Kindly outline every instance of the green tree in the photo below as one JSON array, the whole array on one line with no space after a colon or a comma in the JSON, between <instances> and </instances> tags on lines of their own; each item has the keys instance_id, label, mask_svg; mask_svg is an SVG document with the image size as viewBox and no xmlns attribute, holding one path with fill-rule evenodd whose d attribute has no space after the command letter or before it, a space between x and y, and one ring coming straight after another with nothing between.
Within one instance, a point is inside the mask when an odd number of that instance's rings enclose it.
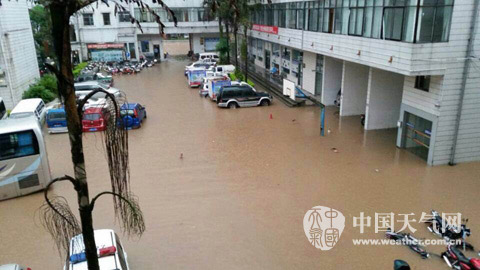
<instances>
[{"instance_id":1,"label":"green tree","mask_svg":"<svg viewBox=\"0 0 480 270\"><path fill-rule=\"evenodd\" d=\"M52 25L49 10L41 5L36 5L29 10L29 14L32 28L36 51L39 58L43 63L47 57L55 59L55 54L53 50Z\"/></svg>"},{"instance_id":2,"label":"green tree","mask_svg":"<svg viewBox=\"0 0 480 270\"><path fill-rule=\"evenodd\" d=\"M87 7L94 8L100 4L107 4L115 7L115 16L119 11L129 12L128 5L134 5L144 12L149 12L159 25L159 32L163 35L164 25L151 7L142 0L30 0L42 5L49 10L52 27L51 27L56 66L47 66L56 76L59 95L65 107L70 144L70 149L74 172L74 177L66 176L52 180L44 191L46 203L42 209L44 224L54 239L59 249L68 252L69 239L80 232L83 236L86 258L89 270L99 270L99 266L95 241L92 214L97 199L104 195L113 195L115 213L121 222L123 230L129 234L142 234L145 229L144 220L137 201L130 191L128 152L128 137L125 129L116 125L116 117L111 117L104 135L106 153L109 169L112 191L105 191L90 199L83 149L82 130L82 120L83 106L91 96L100 92L105 93L112 103L115 111L112 115L119 116L119 106L114 96L103 90L97 90L93 91L83 99L77 107L77 100L75 95L73 69L71 58L70 29L70 17L82 9ZM77 193L77 198L80 215L80 224L63 197L48 198L47 193L50 186L58 181L69 181ZM171 9L161 0L152 0L161 6L172 16L175 26L177 23L177 18ZM135 24L141 29L140 22L131 15L131 22ZM2 8L2 0L0 0L0 8Z\"/></svg>"}]
</instances>

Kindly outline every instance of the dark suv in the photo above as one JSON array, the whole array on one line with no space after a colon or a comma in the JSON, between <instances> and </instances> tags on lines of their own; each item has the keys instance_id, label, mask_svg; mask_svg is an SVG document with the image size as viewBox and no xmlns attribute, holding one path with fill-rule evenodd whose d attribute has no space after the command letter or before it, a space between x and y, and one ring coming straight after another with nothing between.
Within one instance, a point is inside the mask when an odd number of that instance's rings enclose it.
<instances>
[{"instance_id":1,"label":"dark suv","mask_svg":"<svg viewBox=\"0 0 480 270\"><path fill-rule=\"evenodd\" d=\"M257 92L250 86L245 84L243 85L225 86L221 89L219 94L217 98L217 105L220 107L236 108L239 107L264 106L268 106L272 101L273 97L269 94L264 92Z\"/></svg>"}]
</instances>

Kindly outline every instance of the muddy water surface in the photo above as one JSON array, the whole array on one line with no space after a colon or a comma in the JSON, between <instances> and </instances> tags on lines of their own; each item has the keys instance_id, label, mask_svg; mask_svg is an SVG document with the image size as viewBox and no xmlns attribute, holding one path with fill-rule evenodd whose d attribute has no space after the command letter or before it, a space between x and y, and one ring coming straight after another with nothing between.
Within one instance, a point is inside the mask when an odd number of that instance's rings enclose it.
<instances>
[{"instance_id":1,"label":"muddy water surface","mask_svg":"<svg viewBox=\"0 0 480 270\"><path fill-rule=\"evenodd\" d=\"M325 137L319 137L319 109L312 107L289 108L276 100L272 106L232 110L218 108L210 100L199 97L197 91L187 87L183 72L184 62L164 62L135 76L115 77L115 86L127 92L130 102L139 102L147 106L148 118L142 128L129 132L132 191L139 197L148 230L140 239L122 237L131 269L391 269L393 260L399 258L406 260L416 269L448 269L438 257L422 260L405 246L354 246L351 239L382 239L385 235L374 231L374 213L414 214L416 219L433 208L445 212L462 212L468 219L473 233L469 240L480 248L480 207L478 203L480 172L478 163L462 164L452 167L447 166L429 167L418 157L395 147L396 130L363 132L358 117L339 118L332 107L327 112L327 127L331 132ZM37 221L36 211L42 202L42 193L0 202L0 263L18 262L36 269L62 269L64 258L59 256L50 237ZM303 231L303 218L307 210L316 205L329 206L342 212L346 218L346 226L338 244L331 251L320 251L310 245ZM84 141L91 195L109 188L109 180L100 133L84 134ZM52 172L54 176L72 173L68 141L66 135L46 135ZM104 198L97 204L94 215L95 227L121 229L114 222L111 199ZM55 186L50 192L67 197L73 209L77 207L74 191L66 182ZM361 212L372 217L372 225L361 234L359 228L353 228L352 219ZM422 224L412 222L417 237L435 239ZM444 247L428 247L433 253L440 253Z\"/></svg>"}]
</instances>

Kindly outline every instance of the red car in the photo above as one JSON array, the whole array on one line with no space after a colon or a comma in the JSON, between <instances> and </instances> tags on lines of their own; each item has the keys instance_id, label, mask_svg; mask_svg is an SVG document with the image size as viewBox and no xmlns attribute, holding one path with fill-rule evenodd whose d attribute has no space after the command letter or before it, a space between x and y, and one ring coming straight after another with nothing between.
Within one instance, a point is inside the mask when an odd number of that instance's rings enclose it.
<instances>
[{"instance_id":1,"label":"red car","mask_svg":"<svg viewBox=\"0 0 480 270\"><path fill-rule=\"evenodd\" d=\"M83 132L104 131L106 128L107 121L108 121L110 117L110 113L108 109L107 108L97 107L90 107L85 110L83 114L82 124L83 128Z\"/></svg>"}]
</instances>

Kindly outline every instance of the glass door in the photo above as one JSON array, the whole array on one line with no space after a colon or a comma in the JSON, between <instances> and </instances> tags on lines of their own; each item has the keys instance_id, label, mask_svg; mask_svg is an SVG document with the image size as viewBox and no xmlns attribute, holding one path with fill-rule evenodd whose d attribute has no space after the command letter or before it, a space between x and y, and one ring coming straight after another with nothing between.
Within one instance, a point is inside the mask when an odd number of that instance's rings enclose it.
<instances>
[{"instance_id":1,"label":"glass door","mask_svg":"<svg viewBox=\"0 0 480 270\"><path fill-rule=\"evenodd\" d=\"M405 125L403 135L403 145L406 150L420 157L425 160L428 160L428 156L429 152L431 135L432 126L432 122L408 112L405 112L404 121Z\"/></svg>"},{"instance_id":2,"label":"glass door","mask_svg":"<svg viewBox=\"0 0 480 270\"><path fill-rule=\"evenodd\" d=\"M323 59L324 61L323 55L318 55L318 53L316 57L315 80L315 96L321 96L322 92L323 74Z\"/></svg>"}]
</instances>

